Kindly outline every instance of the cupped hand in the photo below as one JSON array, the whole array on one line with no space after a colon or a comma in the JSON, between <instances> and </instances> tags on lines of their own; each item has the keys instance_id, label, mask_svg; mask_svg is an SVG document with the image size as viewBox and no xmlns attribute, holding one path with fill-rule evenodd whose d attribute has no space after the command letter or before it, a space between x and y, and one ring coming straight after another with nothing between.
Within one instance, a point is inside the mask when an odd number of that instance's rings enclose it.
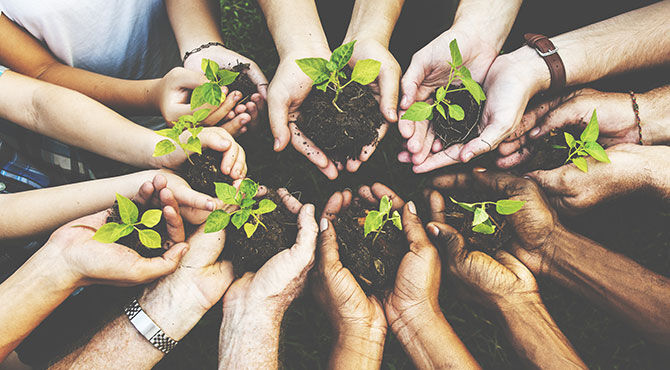
<instances>
[{"instance_id":1,"label":"cupped hand","mask_svg":"<svg viewBox=\"0 0 670 370\"><path fill-rule=\"evenodd\" d=\"M401 115L416 101L427 101L431 95L438 87L446 85L449 80L450 67L447 62L451 60L449 43L456 38L463 58L464 64L471 72L473 78L481 83L484 79L497 53L496 48L473 35L450 29L440 35L414 54L410 64L401 81L403 95L400 104ZM436 142L428 121L416 122L400 119L398 127L402 137L407 139L407 150L399 154L399 159L404 162L411 162L416 165L423 163L432 151L437 152L441 150L441 146ZM442 159L443 165L434 164L439 167L452 164L448 158Z\"/></svg>"}]
</instances>

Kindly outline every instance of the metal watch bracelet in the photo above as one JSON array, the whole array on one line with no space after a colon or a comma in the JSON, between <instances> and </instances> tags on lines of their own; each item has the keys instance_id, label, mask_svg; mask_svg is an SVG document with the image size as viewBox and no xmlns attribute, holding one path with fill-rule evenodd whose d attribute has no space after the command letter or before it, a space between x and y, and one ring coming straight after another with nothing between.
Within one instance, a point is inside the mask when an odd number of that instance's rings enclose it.
<instances>
[{"instance_id":1,"label":"metal watch bracelet","mask_svg":"<svg viewBox=\"0 0 670 370\"><path fill-rule=\"evenodd\" d=\"M171 338L162 331L148 315L144 312L136 299L133 299L129 304L124 307L124 312L133 326L155 347L167 355L179 342Z\"/></svg>"}]
</instances>

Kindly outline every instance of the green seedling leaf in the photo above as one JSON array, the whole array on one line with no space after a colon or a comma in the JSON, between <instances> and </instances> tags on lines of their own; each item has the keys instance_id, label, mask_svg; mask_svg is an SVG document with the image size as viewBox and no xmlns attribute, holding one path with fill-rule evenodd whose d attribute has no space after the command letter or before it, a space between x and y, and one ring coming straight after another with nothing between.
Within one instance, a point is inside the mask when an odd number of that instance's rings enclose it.
<instances>
[{"instance_id":1,"label":"green seedling leaf","mask_svg":"<svg viewBox=\"0 0 670 370\"><path fill-rule=\"evenodd\" d=\"M219 79L218 84L220 86L225 86L230 84L233 83L238 76L240 72L236 72L230 71L226 69L221 69L216 72L216 73Z\"/></svg>"},{"instance_id":2,"label":"green seedling leaf","mask_svg":"<svg viewBox=\"0 0 670 370\"><path fill-rule=\"evenodd\" d=\"M448 105L449 111L449 116L454 119L458 121L460 121L464 119L465 115L464 110L458 105L454 104L452 105Z\"/></svg>"},{"instance_id":3,"label":"green seedling leaf","mask_svg":"<svg viewBox=\"0 0 670 370\"><path fill-rule=\"evenodd\" d=\"M374 231L379 229L382 225L383 219L383 215L378 211L372 211L369 212L365 219L364 228L364 238L370 233Z\"/></svg>"},{"instance_id":4,"label":"green seedling leaf","mask_svg":"<svg viewBox=\"0 0 670 370\"><path fill-rule=\"evenodd\" d=\"M192 124L196 122L195 117L192 115L184 115L180 117L181 118L179 119Z\"/></svg>"},{"instance_id":5,"label":"green seedling leaf","mask_svg":"<svg viewBox=\"0 0 670 370\"><path fill-rule=\"evenodd\" d=\"M206 78L211 81L215 81L216 79L216 73L219 69L219 67L217 63L209 59L203 59L201 65L202 69L205 74Z\"/></svg>"},{"instance_id":6,"label":"green seedling leaf","mask_svg":"<svg viewBox=\"0 0 670 370\"><path fill-rule=\"evenodd\" d=\"M467 78L462 78L461 80L463 84L466 89L473 97L477 102L478 104L487 99L480 85L475 81L471 79Z\"/></svg>"},{"instance_id":7,"label":"green seedling leaf","mask_svg":"<svg viewBox=\"0 0 670 370\"><path fill-rule=\"evenodd\" d=\"M588 167L586 159L583 157L576 157L571 160L581 171L585 172L588 172Z\"/></svg>"},{"instance_id":8,"label":"green seedling leaf","mask_svg":"<svg viewBox=\"0 0 670 370\"><path fill-rule=\"evenodd\" d=\"M317 78L317 80L313 81L313 85L317 85L324 84L323 87L324 92L327 85L327 81L329 81L329 76L324 74ZM321 89L321 86L317 86L317 88Z\"/></svg>"},{"instance_id":9,"label":"green seedling leaf","mask_svg":"<svg viewBox=\"0 0 670 370\"><path fill-rule=\"evenodd\" d=\"M401 118L404 119L414 121L422 121L428 119L432 112L432 106L425 102L414 102L410 107L403 115Z\"/></svg>"},{"instance_id":10,"label":"green seedling leaf","mask_svg":"<svg viewBox=\"0 0 670 370\"><path fill-rule=\"evenodd\" d=\"M239 211L232 216L232 222L234 226L238 229L240 229L244 223L248 220L251 214L251 211L247 209L240 209Z\"/></svg>"},{"instance_id":11,"label":"green seedling leaf","mask_svg":"<svg viewBox=\"0 0 670 370\"><path fill-rule=\"evenodd\" d=\"M472 221L472 226L476 226L488 220L489 216L485 209L485 205L481 205L480 207L475 208L473 222Z\"/></svg>"},{"instance_id":12,"label":"green seedling leaf","mask_svg":"<svg viewBox=\"0 0 670 370\"><path fill-rule=\"evenodd\" d=\"M129 199L117 193L116 198L118 204L119 212L121 219L124 224L133 224L137 222L139 214L137 206Z\"/></svg>"},{"instance_id":13,"label":"green seedling leaf","mask_svg":"<svg viewBox=\"0 0 670 370\"><path fill-rule=\"evenodd\" d=\"M257 229L258 228L258 224L247 223L245 224L244 225L244 230L246 234L247 238L251 238Z\"/></svg>"},{"instance_id":14,"label":"green seedling leaf","mask_svg":"<svg viewBox=\"0 0 670 370\"><path fill-rule=\"evenodd\" d=\"M392 203L389 197L385 195L386 196L383 196L380 202L380 205L379 212L383 214L388 214L392 207Z\"/></svg>"},{"instance_id":15,"label":"green seedling leaf","mask_svg":"<svg viewBox=\"0 0 670 370\"><path fill-rule=\"evenodd\" d=\"M208 82L195 88L192 93L190 104L191 111L205 104L209 104L213 106L219 106L222 100L222 93L221 89L217 84L212 82Z\"/></svg>"},{"instance_id":16,"label":"green seedling leaf","mask_svg":"<svg viewBox=\"0 0 670 370\"><path fill-rule=\"evenodd\" d=\"M374 81L377 77L380 71L381 66L381 62L371 59L365 59L363 60L359 60L355 65L350 79L362 85L367 85Z\"/></svg>"},{"instance_id":17,"label":"green seedling leaf","mask_svg":"<svg viewBox=\"0 0 670 370\"><path fill-rule=\"evenodd\" d=\"M198 110L193 113L194 121L196 122L200 122L206 119L211 111L210 109L201 109L199 110Z\"/></svg>"},{"instance_id":18,"label":"green seedling leaf","mask_svg":"<svg viewBox=\"0 0 670 370\"><path fill-rule=\"evenodd\" d=\"M142 215L140 223L145 226L149 228L151 228L158 224L160 222L162 215L162 210L152 209L144 212L144 214Z\"/></svg>"},{"instance_id":19,"label":"green seedling leaf","mask_svg":"<svg viewBox=\"0 0 670 370\"><path fill-rule=\"evenodd\" d=\"M204 128L202 127L194 127L196 128L188 129L189 134L190 132L192 136L192 137L196 137L201 133Z\"/></svg>"},{"instance_id":20,"label":"green seedling leaf","mask_svg":"<svg viewBox=\"0 0 670 370\"><path fill-rule=\"evenodd\" d=\"M328 84L328 82L326 82L322 83L323 84L317 86L316 88L324 92L326 92Z\"/></svg>"},{"instance_id":21,"label":"green seedling leaf","mask_svg":"<svg viewBox=\"0 0 670 370\"><path fill-rule=\"evenodd\" d=\"M256 202L257 201L252 198L244 198L241 203L241 208L251 208Z\"/></svg>"},{"instance_id":22,"label":"green seedling leaf","mask_svg":"<svg viewBox=\"0 0 670 370\"><path fill-rule=\"evenodd\" d=\"M592 142L596 141L599 135L599 128L597 119L596 110L594 110L591 118L589 123L581 134L580 139L585 142Z\"/></svg>"},{"instance_id":23,"label":"green seedling leaf","mask_svg":"<svg viewBox=\"0 0 670 370\"><path fill-rule=\"evenodd\" d=\"M133 229L131 225L118 224L114 222L110 222L101 226L96 232L93 236L93 240L104 243L114 243L119 239L127 234L123 235L123 233L128 226L129 226L131 233Z\"/></svg>"},{"instance_id":24,"label":"green seedling leaf","mask_svg":"<svg viewBox=\"0 0 670 370\"><path fill-rule=\"evenodd\" d=\"M486 234L493 234L495 231L495 227L496 226L491 223L490 219L487 219L486 221L473 227L472 230L479 233Z\"/></svg>"},{"instance_id":25,"label":"green seedling leaf","mask_svg":"<svg viewBox=\"0 0 670 370\"><path fill-rule=\"evenodd\" d=\"M153 153L152 156L155 157L166 155L176 150L176 146L168 139L165 139L157 143ZM174 141L178 141L178 138L177 140Z\"/></svg>"},{"instance_id":26,"label":"green seedling leaf","mask_svg":"<svg viewBox=\"0 0 670 370\"><path fill-rule=\"evenodd\" d=\"M230 221L230 215L222 210L215 210L208 216L205 225L204 233L208 233L217 232L224 229L228 225Z\"/></svg>"},{"instance_id":27,"label":"green seedling leaf","mask_svg":"<svg viewBox=\"0 0 670 370\"><path fill-rule=\"evenodd\" d=\"M446 121L447 119L447 118L445 110L443 106L439 103L438 103L435 107L439 113L443 116Z\"/></svg>"},{"instance_id":28,"label":"green seedling leaf","mask_svg":"<svg viewBox=\"0 0 670 370\"><path fill-rule=\"evenodd\" d=\"M255 211L259 214L262 214L269 213L276 209L277 205L272 200L268 199L262 199L259 203L259 208Z\"/></svg>"},{"instance_id":29,"label":"green seedling leaf","mask_svg":"<svg viewBox=\"0 0 670 370\"><path fill-rule=\"evenodd\" d=\"M518 201L514 200L504 199L505 200L500 200L496 202L496 212L502 215L509 215L515 213L521 209L525 203L525 201Z\"/></svg>"},{"instance_id":30,"label":"green seedling leaf","mask_svg":"<svg viewBox=\"0 0 670 370\"><path fill-rule=\"evenodd\" d=\"M471 212L475 212L475 209L476 205L471 203L466 203L457 201L451 197L450 196L450 200L454 203L458 205L464 209L469 211Z\"/></svg>"},{"instance_id":31,"label":"green seedling leaf","mask_svg":"<svg viewBox=\"0 0 670 370\"><path fill-rule=\"evenodd\" d=\"M567 149L568 147L560 145L552 145L552 148L557 149Z\"/></svg>"},{"instance_id":32,"label":"green seedling leaf","mask_svg":"<svg viewBox=\"0 0 670 370\"><path fill-rule=\"evenodd\" d=\"M399 229L400 230L402 230L402 224L401 217L398 211L394 211L391 219L395 227Z\"/></svg>"},{"instance_id":33,"label":"green seedling leaf","mask_svg":"<svg viewBox=\"0 0 670 370\"><path fill-rule=\"evenodd\" d=\"M329 72L336 72L337 70L337 66L334 62L330 61L329 60L326 64L326 67Z\"/></svg>"},{"instance_id":34,"label":"green seedling leaf","mask_svg":"<svg viewBox=\"0 0 670 370\"><path fill-rule=\"evenodd\" d=\"M336 66L335 70L340 70L346 66L350 59L353 53L354 47L356 40L355 40L345 44L344 44L335 49L332 54L330 59Z\"/></svg>"},{"instance_id":35,"label":"green seedling leaf","mask_svg":"<svg viewBox=\"0 0 670 370\"><path fill-rule=\"evenodd\" d=\"M162 244L161 243L161 238L158 232L150 229L144 229L138 231L139 237L141 243L148 248L152 249L156 249L161 248Z\"/></svg>"},{"instance_id":36,"label":"green seedling leaf","mask_svg":"<svg viewBox=\"0 0 670 370\"><path fill-rule=\"evenodd\" d=\"M259 187L257 183L250 179L244 179L240 185L239 189L242 194L247 198L253 198L257 194Z\"/></svg>"},{"instance_id":37,"label":"green seedling leaf","mask_svg":"<svg viewBox=\"0 0 670 370\"><path fill-rule=\"evenodd\" d=\"M460 78L462 82L465 79L472 80L471 73L467 67L466 66L462 66L458 68L456 68L456 73Z\"/></svg>"},{"instance_id":38,"label":"green seedling leaf","mask_svg":"<svg viewBox=\"0 0 670 370\"><path fill-rule=\"evenodd\" d=\"M449 48L450 46L450 50L452 61L452 63L457 66L459 66L463 64L463 60L459 49L458 44L456 39L453 39L450 43Z\"/></svg>"},{"instance_id":39,"label":"green seedling leaf","mask_svg":"<svg viewBox=\"0 0 670 370\"><path fill-rule=\"evenodd\" d=\"M446 96L446 88L444 87L439 87L436 92L436 100L439 101L443 101Z\"/></svg>"},{"instance_id":40,"label":"green seedling leaf","mask_svg":"<svg viewBox=\"0 0 670 370\"><path fill-rule=\"evenodd\" d=\"M237 189L229 184L215 182L215 190L216 196L226 204L232 205L237 203L235 197L237 193Z\"/></svg>"},{"instance_id":41,"label":"green seedling leaf","mask_svg":"<svg viewBox=\"0 0 670 370\"><path fill-rule=\"evenodd\" d=\"M192 136L190 137L189 137L186 143L181 145L185 150L191 151L200 154L202 153L202 146L199 138Z\"/></svg>"},{"instance_id":42,"label":"green seedling leaf","mask_svg":"<svg viewBox=\"0 0 670 370\"><path fill-rule=\"evenodd\" d=\"M584 144L584 150L592 157L598 161L606 163L610 163L610 159L609 159L605 150L600 144L595 141L589 141Z\"/></svg>"},{"instance_id":43,"label":"green seedling leaf","mask_svg":"<svg viewBox=\"0 0 670 370\"><path fill-rule=\"evenodd\" d=\"M341 78L345 78L347 77L345 72L343 71L338 71L337 74L338 77Z\"/></svg>"},{"instance_id":44,"label":"green seedling leaf","mask_svg":"<svg viewBox=\"0 0 670 370\"><path fill-rule=\"evenodd\" d=\"M325 75L328 80L328 70L326 66L327 60L322 58L304 58L296 60L296 62L301 70L309 77L314 81L313 85L318 84L315 82L320 80L324 81L321 76Z\"/></svg>"},{"instance_id":45,"label":"green seedling leaf","mask_svg":"<svg viewBox=\"0 0 670 370\"><path fill-rule=\"evenodd\" d=\"M168 128L156 131L155 132L159 135L166 137L176 142L180 141L179 140L179 136L182 130L179 129L175 129L175 127L171 128ZM155 147L158 148L158 145Z\"/></svg>"},{"instance_id":46,"label":"green seedling leaf","mask_svg":"<svg viewBox=\"0 0 670 370\"><path fill-rule=\"evenodd\" d=\"M566 143L570 148L574 148L576 144L576 141L573 136L569 133L568 132L564 132L564 135Z\"/></svg>"}]
</instances>

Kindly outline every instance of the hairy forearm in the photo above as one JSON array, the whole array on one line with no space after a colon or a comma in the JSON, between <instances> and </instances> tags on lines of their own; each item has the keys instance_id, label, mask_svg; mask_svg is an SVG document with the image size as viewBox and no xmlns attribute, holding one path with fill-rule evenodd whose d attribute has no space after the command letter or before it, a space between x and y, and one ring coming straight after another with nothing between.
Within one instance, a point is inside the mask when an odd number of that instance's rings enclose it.
<instances>
[{"instance_id":1,"label":"hairy forearm","mask_svg":"<svg viewBox=\"0 0 670 370\"><path fill-rule=\"evenodd\" d=\"M517 353L533 368L550 369L586 369L587 367L558 327L545 308L539 297L528 302L515 302L511 304L498 304L503 321L507 329L507 334Z\"/></svg>"},{"instance_id":2,"label":"hairy forearm","mask_svg":"<svg viewBox=\"0 0 670 370\"><path fill-rule=\"evenodd\" d=\"M356 0L351 19L344 41L346 43L354 40L365 39L373 39L383 45L388 47L392 33L403 6L404 0Z\"/></svg>"},{"instance_id":3,"label":"hairy forearm","mask_svg":"<svg viewBox=\"0 0 670 370\"><path fill-rule=\"evenodd\" d=\"M552 257L547 273L561 284L580 293L589 299L622 317L651 339L665 345L670 345L670 317L667 313L667 307L670 307L670 279L646 269L623 255L608 250L587 238L561 229L557 238L553 238L551 247L548 251Z\"/></svg>"},{"instance_id":4,"label":"hairy forearm","mask_svg":"<svg viewBox=\"0 0 670 370\"><path fill-rule=\"evenodd\" d=\"M480 40L487 43L499 52L503 45L510 31L518 13L522 0L462 0L459 4L453 23L452 28L459 30L466 34L478 33L477 35Z\"/></svg>"},{"instance_id":5,"label":"hairy forearm","mask_svg":"<svg viewBox=\"0 0 670 370\"><path fill-rule=\"evenodd\" d=\"M329 368L334 369L379 369L381 364L386 334L386 330L381 328L364 328L362 327L357 330L351 330L337 333L337 339L330 358L329 364Z\"/></svg>"},{"instance_id":6,"label":"hairy forearm","mask_svg":"<svg viewBox=\"0 0 670 370\"><path fill-rule=\"evenodd\" d=\"M670 144L670 85L666 85L655 89L643 94L637 94L637 102L639 106L639 113L642 129L642 140L645 145L665 145Z\"/></svg>"},{"instance_id":7,"label":"hairy forearm","mask_svg":"<svg viewBox=\"0 0 670 370\"><path fill-rule=\"evenodd\" d=\"M269 29L272 35L279 54L280 58L292 51L310 49L328 49L328 43L320 21L314 0L258 0L259 3L265 15Z\"/></svg>"},{"instance_id":8,"label":"hairy forearm","mask_svg":"<svg viewBox=\"0 0 670 370\"><path fill-rule=\"evenodd\" d=\"M282 315L269 315L265 312L256 314L248 312L241 308L224 307L219 340L219 369L278 369L278 350L281 319ZM264 310L265 306L256 308Z\"/></svg>"},{"instance_id":9,"label":"hairy forearm","mask_svg":"<svg viewBox=\"0 0 670 370\"><path fill-rule=\"evenodd\" d=\"M218 21L216 17L218 11L213 6L219 2L204 0L166 0L166 6L169 19L176 37L177 42L182 56L187 52L209 42L223 42L219 30Z\"/></svg>"},{"instance_id":10,"label":"hairy forearm","mask_svg":"<svg viewBox=\"0 0 670 370\"><path fill-rule=\"evenodd\" d=\"M51 231L68 222L83 216L95 213L112 206L114 202L116 192L131 199L143 183L152 180L159 171L149 170L128 175L55 187L11 194L0 195L0 231L0 240L26 237ZM25 210L38 210L30 217L24 217Z\"/></svg>"}]
</instances>

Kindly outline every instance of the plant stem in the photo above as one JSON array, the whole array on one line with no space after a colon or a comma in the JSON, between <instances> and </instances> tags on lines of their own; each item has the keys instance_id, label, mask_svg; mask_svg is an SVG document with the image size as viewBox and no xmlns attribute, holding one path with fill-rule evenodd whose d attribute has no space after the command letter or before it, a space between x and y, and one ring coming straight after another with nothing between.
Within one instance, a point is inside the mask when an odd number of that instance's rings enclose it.
<instances>
[{"instance_id":1,"label":"plant stem","mask_svg":"<svg viewBox=\"0 0 670 370\"><path fill-rule=\"evenodd\" d=\"M337 110L341 113L343 113L345 112L341 109L339 107L336 103L336 102L338 98L340 93L340 89L337 89L336 92L335 96L332 101L332 103Z\"/></svg>"}]
</instances>

